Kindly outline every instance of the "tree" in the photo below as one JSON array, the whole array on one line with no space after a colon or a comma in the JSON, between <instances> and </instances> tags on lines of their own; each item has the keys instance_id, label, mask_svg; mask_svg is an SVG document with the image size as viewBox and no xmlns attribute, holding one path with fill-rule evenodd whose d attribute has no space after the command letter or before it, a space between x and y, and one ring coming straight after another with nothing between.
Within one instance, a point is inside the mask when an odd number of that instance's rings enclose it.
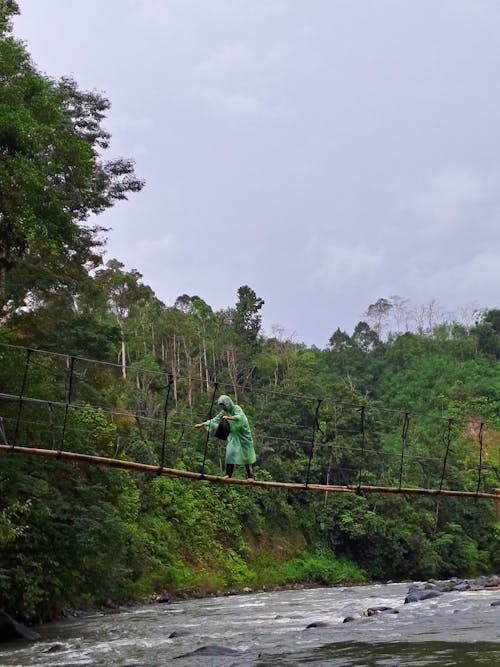
<instances>
[{"instance_id":1,"label":"tree","mask_svg":"<svg viewBox=\"0 0 500 667\"><path fill-rule=\"evenodd\" d=\"M393 308L393 314L397 332L400 333L409 329L409 313L408 309L409 299L398 295L392 295L390 298Z\"/></svg>"},{"instance_id":2,"label":"tree","mask_svg":"<svg viewBox=\"0 0 500 667\"><path fill-rule=\"evenodd\" d=\"M393 307L392 303L388 299L381 298L369 306L365 314L368 319L373 323L373 327L379 339L381 338L385 323L388 316Z\"/></svg>"},{"instance_id":3,"label":"tree","mask_svg":"<svg viewBox=\"0 0 500 667\"><path fill-rule=\"evenodd\" d=\"M477 338L479 350L485 353L493 355L500 360L500 309L494 309L486 312L482 321L472 328L472 332Z\"/></svg>"},{"instance_id":4,"label":"tree","mask_svg":"<svg viewBox=\"0 0 500 667\"><path fill-rule=\"evenodd\" d=\"M250 345L255 350L257 346L257 340L261 327L261 321L262 317L260 311L265 302L263 299L257 297L256 293L250 287L245 285L238 288L238 300L236 306L234 317L234 325L236 332L242 336Z\"/></svg>"},{"instance_id":5,"label":"tree","mask_svg":"<svg viewBox=\"0 0 500 667\"><path fill-rule=\"evenodd\" d=\"M124 264L113 258L106 263L106 268L96 272L95 282L102 287L102 294L106 296L107 306L114 315L120 331L121 339L121 348L120 355L122 370L122 376L126 378L126 346L124 324L132 309L154 296L151 288L140 283L142 276L135 268L129 272L123 271Z\"/></svg>"},{"instance_id":6,"label":"tree","mask_svg":"<svg viewBox=\"0 0 500 667\"><path fill-rule=\"evenodd\" d=\"M367 352L373 349L380 341L376 331L372 330L366 322L361 321L355 327L352 338L360 350Z\"/></svg>"},{"instance_id":7,"label":"tree","mask_svg":"<svg viewBox=\"0 0 500 667\"><path fill-rule=\"evenodd\" d=\"M334 350L338 352L350 349L354 346L351 338L346 332L340 330L339 326L334 333L330 336L328 343L329 349Z\"/></svg>"},{"instance_id":8,"label":"tree","mask_svg":"<svg viewBox=\"0 0 500 667\"><path fill-rule=\"evenodd\" d=\"M74 288L82 276L101 262L97 249L103 244L101 226L85 224L90 215L102 212L132 192L141 190L145 183L135 175L133 161L125 159L104 160L101 153L109 147L110 135L101 125L110 102L98 93L79 90L75 81L67 77L57 81L39 73L24 46L10 35L10 18L17 10L16 3L0 0L0 286L0 305L5 317L20 307L29 304L29 297L38 294L48 294L62 284Z\"/></svg>"},{"instance_id":9,"label":"tree","mask_svg":"<svg viewBox=\"0 0 500 667\"><path fill-rule=\"evenodd\" d=\"M88 357L94 359L112 360L115 350L120 341L120 331L117 325L108 318L102 318L99 313L78 310L75 306L72 296L62 292L58 292L47 299L45 303L37 307L32 307L29 311L14 313L9 322L9 329L15 331L15 338L18 344L26 345L59 352L66 352L72 355Z\"/></svg>"},{"instance_id":10,"label":"tree","mask_svg":"<svg viewBox=\"0 0 500 667\"><path fill-rule=\"evenodd\" d=\"M13 15L19 14L19 8L18 3L14 0L0 0L0 34L3 35L11 31L11 24L10 20Z\"/></svg>"}]
</instances>

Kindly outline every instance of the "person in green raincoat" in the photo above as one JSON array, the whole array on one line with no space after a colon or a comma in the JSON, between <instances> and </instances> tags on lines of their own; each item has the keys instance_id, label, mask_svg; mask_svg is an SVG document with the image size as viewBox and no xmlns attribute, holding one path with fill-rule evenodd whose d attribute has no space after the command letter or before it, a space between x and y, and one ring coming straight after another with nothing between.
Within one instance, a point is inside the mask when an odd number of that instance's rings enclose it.
<instances>
[{"instance_id":1,"label":"person in green raincoat","mask_svg":"<svg viewBox=\"0 0 500 667\"><path fill-rule=\"evenodd\" d=\"M256 459L252 435L248 419L240 406L235 404L229 396L222 394L218 400L219 411L213 418L201 423L195 424L195 428L204 428L214 435L218 428L221 421L226 421L230 428L226 443L226 455L225 459L226 467L226 478L231 478L233 474L235 465L245 465L248 480L254 480L253 465Z\"/></svg>"}]
</instances>

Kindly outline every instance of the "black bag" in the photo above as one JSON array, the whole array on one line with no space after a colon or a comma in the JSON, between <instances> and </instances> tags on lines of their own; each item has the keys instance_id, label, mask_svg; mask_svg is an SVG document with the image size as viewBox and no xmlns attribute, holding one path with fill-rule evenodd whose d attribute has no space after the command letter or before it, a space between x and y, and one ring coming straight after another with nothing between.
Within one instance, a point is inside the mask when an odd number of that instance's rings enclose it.
<instances>
[{"instance_id":1,"label":"black bag","mask_svg":"<svg viewBox=\"0 0 500 667\"><path fill-rule=\"evenodd\" d=\"M229 424L227 420L221 419L214 434L215 437L222 440L227 440L228 436L230 432L230 428Z\"/></svg>"}]
</instances>

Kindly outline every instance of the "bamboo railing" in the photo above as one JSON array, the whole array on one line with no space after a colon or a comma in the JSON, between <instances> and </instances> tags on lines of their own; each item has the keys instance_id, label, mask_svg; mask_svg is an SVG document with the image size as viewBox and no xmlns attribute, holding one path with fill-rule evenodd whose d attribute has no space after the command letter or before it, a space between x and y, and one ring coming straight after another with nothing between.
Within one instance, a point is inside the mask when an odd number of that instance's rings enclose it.
<instances>
[{"instance_id":1,"label":"bamboo railing","mask_svg":"<svg viewBox=\"0 0 500 667\"><path fill-rule=\"evenodd\" d=\"M109 458L105 457L66 451L20 446L0 445L0 451L8 455L21 454L52 458L58 460L66 460L78 463L91 464L138 471L143 473L219 483L262 487L340 493L369 493L411 495L444 496L452 496L489 499L494 500L496 510L500 521L500 489L493 489L491 493L484 492L402 487L394 487L363 485L353 485L307 484L261 480L252 480L233 478L226 478L221 476L145 464L129 460Z\"/></svg>"}]
</instances>

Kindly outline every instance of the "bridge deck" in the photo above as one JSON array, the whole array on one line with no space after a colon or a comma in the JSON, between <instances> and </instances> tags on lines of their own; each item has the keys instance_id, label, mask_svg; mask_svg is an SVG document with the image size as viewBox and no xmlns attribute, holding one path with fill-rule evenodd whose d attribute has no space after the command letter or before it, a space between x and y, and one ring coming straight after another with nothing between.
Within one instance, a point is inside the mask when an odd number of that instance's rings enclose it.
<instances>
[{"instance_id":1,"label":"bridge deck","mask_svg":"<svg viewBox=\"0 0 500 667\"><path fill-rule=\"evenodd\" d=\"M365 485L351 485L307 484L260 480L247 481L247 479L227 478L221 476L144 464L129 460L117 459L60 450L6 445L0 445L0 451L9 454L22 454L68 460L76 462L133 470L150 474L227 484L232 484L270 488L278 488L339 493L387 493L409 495L452 496L482 498L500 501L500 490L495 490L491 493L470 491L463 491L444 489L431 489L404 487L388 487Z\"/></svg>"}]
</instances>

